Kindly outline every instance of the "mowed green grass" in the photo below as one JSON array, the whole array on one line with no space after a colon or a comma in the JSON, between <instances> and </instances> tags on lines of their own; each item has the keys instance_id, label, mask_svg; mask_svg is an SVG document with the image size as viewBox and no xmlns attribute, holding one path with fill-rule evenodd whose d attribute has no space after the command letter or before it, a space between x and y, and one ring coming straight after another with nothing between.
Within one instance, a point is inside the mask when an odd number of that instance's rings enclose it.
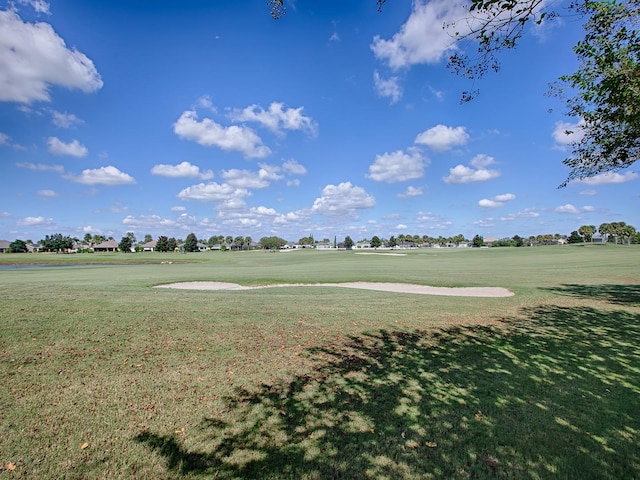
<instances>
[{"instance_id":1,"label":"mowed green grass","mask_svg":"<svg viewBox=\"0 0 640 480\"><path fill-rule=\"evenodd\" d=\"M355 252L214 252L190 254L1 255L0 263L75 263L75 266L0 270L0 478L69 478L640 478L640 247L566 246L516 249L418 250L403 256L359 255ZM439 297L314 286L214 292L150 288L174 281L230 281L246 285L356 281L399 282L439 286L502 286L517 294L508 298Z\"/></svg>"}]
</instances>

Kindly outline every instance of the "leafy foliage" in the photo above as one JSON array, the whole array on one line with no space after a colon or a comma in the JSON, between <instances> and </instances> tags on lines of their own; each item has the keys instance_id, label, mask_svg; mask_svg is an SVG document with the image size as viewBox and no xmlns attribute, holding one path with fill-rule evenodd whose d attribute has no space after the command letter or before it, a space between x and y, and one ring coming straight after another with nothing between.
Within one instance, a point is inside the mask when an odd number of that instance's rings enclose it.
<instances>
[{"instance_id":1,"label":"leafy foliage","mask_svg":"<svg viewBox=\"0 0 640 480\"><path fill-rule=\"evenodd\" d=\"M272 18L276 20L282 17L286 13L286 9L284 5L284 0L269 0L266 5L271 8L271 14Z\"/></svg>"},{"instance_id":2,"label":"leafy foliage","mask_svg":"<svg viewBox=\"0 0 640 480\"><path fill-rule=\"evenodd\" d=\"M583 240L581 236L578 232L579 231L572 231L570 235L567 240L569 244L581 243Z\"/></svg>"},{"instance_id":3,"label":"leafy foliage","mask_svg":"<svg viewBox=\"0 0 640 480\"><path fill-rule=\"evenodd\" d=\"M517 234L512 237L514 247L520 247L524 246L524 239L518 235Z\"/></svg>"},{"instance_id":4,"label":"leafy foliage","mask_svg":"<svg viewBox=\"0 0 640 480\"><path fill-rule=\"evenodd\" d=\"M589 19L585 25L585 37L573 48L580 62L580 68L572 74L561 77L561 82L577 93L566 100L569 116L581 119L582 138L573 144L572 155L563 161L571 170L567 179L562 186L577 178L585 178L609 171L615 171L628 167L639 159L640 151L640 34L637 29L640 16L640 0L585 2L577 9Z\"/></svg>"},{"instance_id":5,"label":"leafy foliage","mask_svg":"<svg viewBox=\"0 0 640 480\"><path fill-rule=\"evenodd\" d=\"M579 139L574 142L571 155L562 162L570 168L567 179L559 186L564 187L571 181L626 168L638 160L640 152L640 35L637 28L640 15L640 0L609 0L605 1L575 0L569 4L569 12L587 20L584 25L585 37L574 48L580 66L574 73L562 76L558 85L552 86L551 93L563 99L567 108L567 115L575 118L580 130ZM516 47L525 30L525 26L533 22L537 24L557 16L557 12L545 9L547 3L543 0L471 0L468 16L464 20L464 29L470 29L470 33L456 32L458 42L471 41L477 43L477 48L459 50L450 57L448 66L458 75L473 80L479 79L489 71L499 72L500 64L496 56L498 52ZM462 102L471 101L478 93L478 89L462 92ZM470 57L465 51L476 51L476 56Z\"/></svg>"},{"instance_id":6,"label":"leafy foliage","mask_svg":"<svg viewBox=\"0 0 640 480\"><path fill-rule=\"evenodd\" d=\"M24 253L28 252L27 244L23 240L17 239L15 241L10 243L9 246L9 252L12 253Z\"/></svg>"},{"instance_id":7,"label":"leafy foliage","mask_svg":"<svg viewBox=\"0 0 640 480\"><path fill-rule=\"evenodd\" d=\"M531 22L540 24L546 19L556 16L555 12L543 11L544 0L471 0L467 19L463 19L465 29L469 33L462 33L456 30L455 37L458 42L472 41L477 43L477 47L467 49L463 48L450 56L448 66L455 74L471 80L481 79L488 71L499 72L500 64L496 54L506 49L512 49L516 47L518 42L524 33L525 26ZM479 93L478 89L462 92L461 102L467 102L473 100ZM477 56L469 56L466 51L475 51ZM456 28L456 23L454 22L445 26Z\"/></svg>"},{"instance_id":8,"label":"leafy foliage","mask_svg":"<svg viewBox=\"0 0 640 480\"><path fill-rule=\"evenodd\" d=\"M40 242L44 251L53 252L58 252L66 250L72 249L74 245L74 240L69 236L65 236L60 233L50 235L46 235L44 239Z\"/></svg>"},{"instance_id":9,"label":"leafy foliage","mask_svg":"<svg viewBox=\"0 0 640 480\"><path fill-rule=\"evenodd\" d=\"M132 238L128 235L123 237L122 237L121 241L120 241L118 246L120 251L125 253L129 253L131 252L131 248L133 244Z\"/></svg>"},{"instance_id":10,"label":"leafy foliage","mask_svg":"<svg viewBox=\"0 0 640 480\"><path fill-rule=\"evenodd\" d=\"M484 240L483 236L477 234L473 237L472 241L472 245L475 247L482 247L484 244Z\"/></svg>"},{"instance_id":11,"label":"leafy foliage","mask_svg":"<svg viewBox=\"0 0 640 480\"><path fill-rule=\"evenodd\" d=\"M351 238L350 236L346 236L344 240L344 245L346 249L350 249L353 248L354 244L354 242Z\"/></svg>"},{"instance_id":12,"label":"leafy foliage","mask_svg":"<svg viewBox=\"0 0 640 480\"><path fill-rule=\"evenodd\" d=\"M158 237L158 239L156 243L156 251L161 252L166 252L170 251L168 244L168 238L163 235Z\"/></svg>"},{"instance_id":13,"label":"leafy foliage","mask_svg":"<svg viewBox=\"0 0 640 480\"><path fill-rule=\"evenodd\" d=\"M195 233L190 233L185 240L184 249L187 252L194 252L198 251L197 240Z\"/></svg>"},{"instance_id":14,"label":"leafy foliage","mask_svg":"<svg viewBox=\"0 0 640 480\"><path fill-rule=\"evenodd\" d=\"M592 242L593 235L596 231L596 227L593 225L582 225L578 231L579 233L583 238L586 243L587 241Z\"/></svg>"},{"instance_id":15,"label":"leafy foliage","mask_svg":"<svg viewBox=\"0 0 640 480\"><path fill-rule=\"evenodd\" d=\"M297 242L301 245L314 245L315 243L315 241L313 235L308 235L310 236L300 238Z\"/></svg>"},{"instance_id":16,"label":"leafy foliage","mask_svg":"<svg viewBox=\"0 0 640 480\"><path fill-rule=\"evenodd\" d=\"M276 236L272 236L268 237L265 236L260 239L259 244L265 249L273 250L277 250L287 244L286 240Z\"/></svg>"}]
</instances>

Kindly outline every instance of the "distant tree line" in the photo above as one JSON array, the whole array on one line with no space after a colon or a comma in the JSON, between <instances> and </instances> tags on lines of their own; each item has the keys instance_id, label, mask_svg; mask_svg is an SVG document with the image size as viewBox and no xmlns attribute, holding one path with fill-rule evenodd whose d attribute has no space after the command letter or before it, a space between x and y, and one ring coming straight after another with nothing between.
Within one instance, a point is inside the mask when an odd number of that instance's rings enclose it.
<instances>
[{"instance_id":1,"label":"distant tree line","mask_svg":"<svg viewBox=\"0 0 640 480\"><path fill-rule=\"evenodd\" d=\"M593 243L594 236L596 232L600 234L603 243L627 244L640 243L640 233L636 231L635 227L624 222L613 222L609 223L603 223L597 228L593 225L581 225L577 231L572 231L568 239L568 243Z\"/></svg>"},{"instance_id":2,"label":"distant tree line","mask_svg":"<svg viewBox=\"0 0 640 480\"><path fill-rule=\"evenodd\" d=\"M515 236L490 241L492 247L516 247L557 244L564 240L568 243L594 243L594 239L598 239L599 243L628 244L640 244L640 234L635 227L624 222L611 222L598 225L582 225L567 236L559 233L534 235L527 237ZM386 238L376 236L356 242L348 235L340 244L334 236L333 244L327 237L320 241L314 239L313 235L303 236L298 240L297 245L312 247L321 244L350 249L359 244L368 243L371 248L378 248L452 246L468 245L478 247L487 245L483 236L476 234L470 241L462 234L447 237L423 235L400 234ZM254 249L277 250L291 242L277 236L264 236L256 243L251 236L214 235L206 239L199 239L192 231L184 240L162 235L157 238L154 250L160 252L171 252L179 249L185 252L195 252L200 250L201 246L223 250L239 250ZM36 249L46 252L90 251L95 246L115 238L89 233L85 234L81 243L79 238L59 233L47 235L39 243ZM153 241L153 235L146 234L143 240L137 241L134 232L128 232L118 243L118 249L123 252L141 251L144 245ZM31 240L16 239L9 244L8 253L24 253L33 250L34 244Z\"/></svg>"}]
</instances>

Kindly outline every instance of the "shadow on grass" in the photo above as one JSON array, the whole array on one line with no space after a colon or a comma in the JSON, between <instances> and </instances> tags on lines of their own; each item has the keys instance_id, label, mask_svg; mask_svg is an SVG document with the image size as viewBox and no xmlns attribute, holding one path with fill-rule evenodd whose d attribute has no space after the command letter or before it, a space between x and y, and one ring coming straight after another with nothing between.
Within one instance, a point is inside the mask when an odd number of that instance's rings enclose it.
<instances>
[{"instance_id":1,"label":"shadow on grass","mask_svg":"<svg viewBox=\"0 0 640 480\"><path fill-rule=\"evenodd\" d=\"M640 478L640 315L622 311L604 313L593 308L564 308L548 306L524 311L527 320L507 322L505 327L466 327L437 332L380 332L351 339L349 343L310 351L316 360L316 371L287 383L262 386L257 392L239 391L228 403L228 410L204 421L199 432L189 438L190 449L178 435L143 431L136 439L164 457L173 473L193 477L215 475L219 478L559 478Z\"/></svg>"},{"instance_id":2,"label":"shadow on grass","mask_svg":"<svg viewBox=\"0 0 640 480\"><path fill-rule=\"evenodd\" d=\"M631 306L640 305L640 285L619 285L613 284L595 285L573 284L564 284L558 287L544 288L545 290L564 295L590 299L600 300L619 305L627 305Z\"/></svg>"}]
</instances>

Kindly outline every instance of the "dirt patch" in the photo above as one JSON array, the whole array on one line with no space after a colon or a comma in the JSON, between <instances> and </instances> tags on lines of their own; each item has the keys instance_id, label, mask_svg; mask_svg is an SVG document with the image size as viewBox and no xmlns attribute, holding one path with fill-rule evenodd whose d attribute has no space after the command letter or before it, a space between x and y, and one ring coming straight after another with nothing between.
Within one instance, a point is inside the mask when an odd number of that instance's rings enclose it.
<instances>
[{"instance_id":1,"label":"dirt patch","mask_svg":"<svg viewBox=\"0 0 640 480\"><path fill-rule=\"evenodd\" d=\"M515 294L509 290L501 287L436 287L398 283L354 282L337 283L291 284L278 284L258 286L243 286L238 284L225 282L201 282L185 282L159 285L154 288L164 288L198 290L248 290L266 288L291 287L334 287L360 289L390 292L429 295L480 297L509 297Z\"/></svg>"}]
</instances>

